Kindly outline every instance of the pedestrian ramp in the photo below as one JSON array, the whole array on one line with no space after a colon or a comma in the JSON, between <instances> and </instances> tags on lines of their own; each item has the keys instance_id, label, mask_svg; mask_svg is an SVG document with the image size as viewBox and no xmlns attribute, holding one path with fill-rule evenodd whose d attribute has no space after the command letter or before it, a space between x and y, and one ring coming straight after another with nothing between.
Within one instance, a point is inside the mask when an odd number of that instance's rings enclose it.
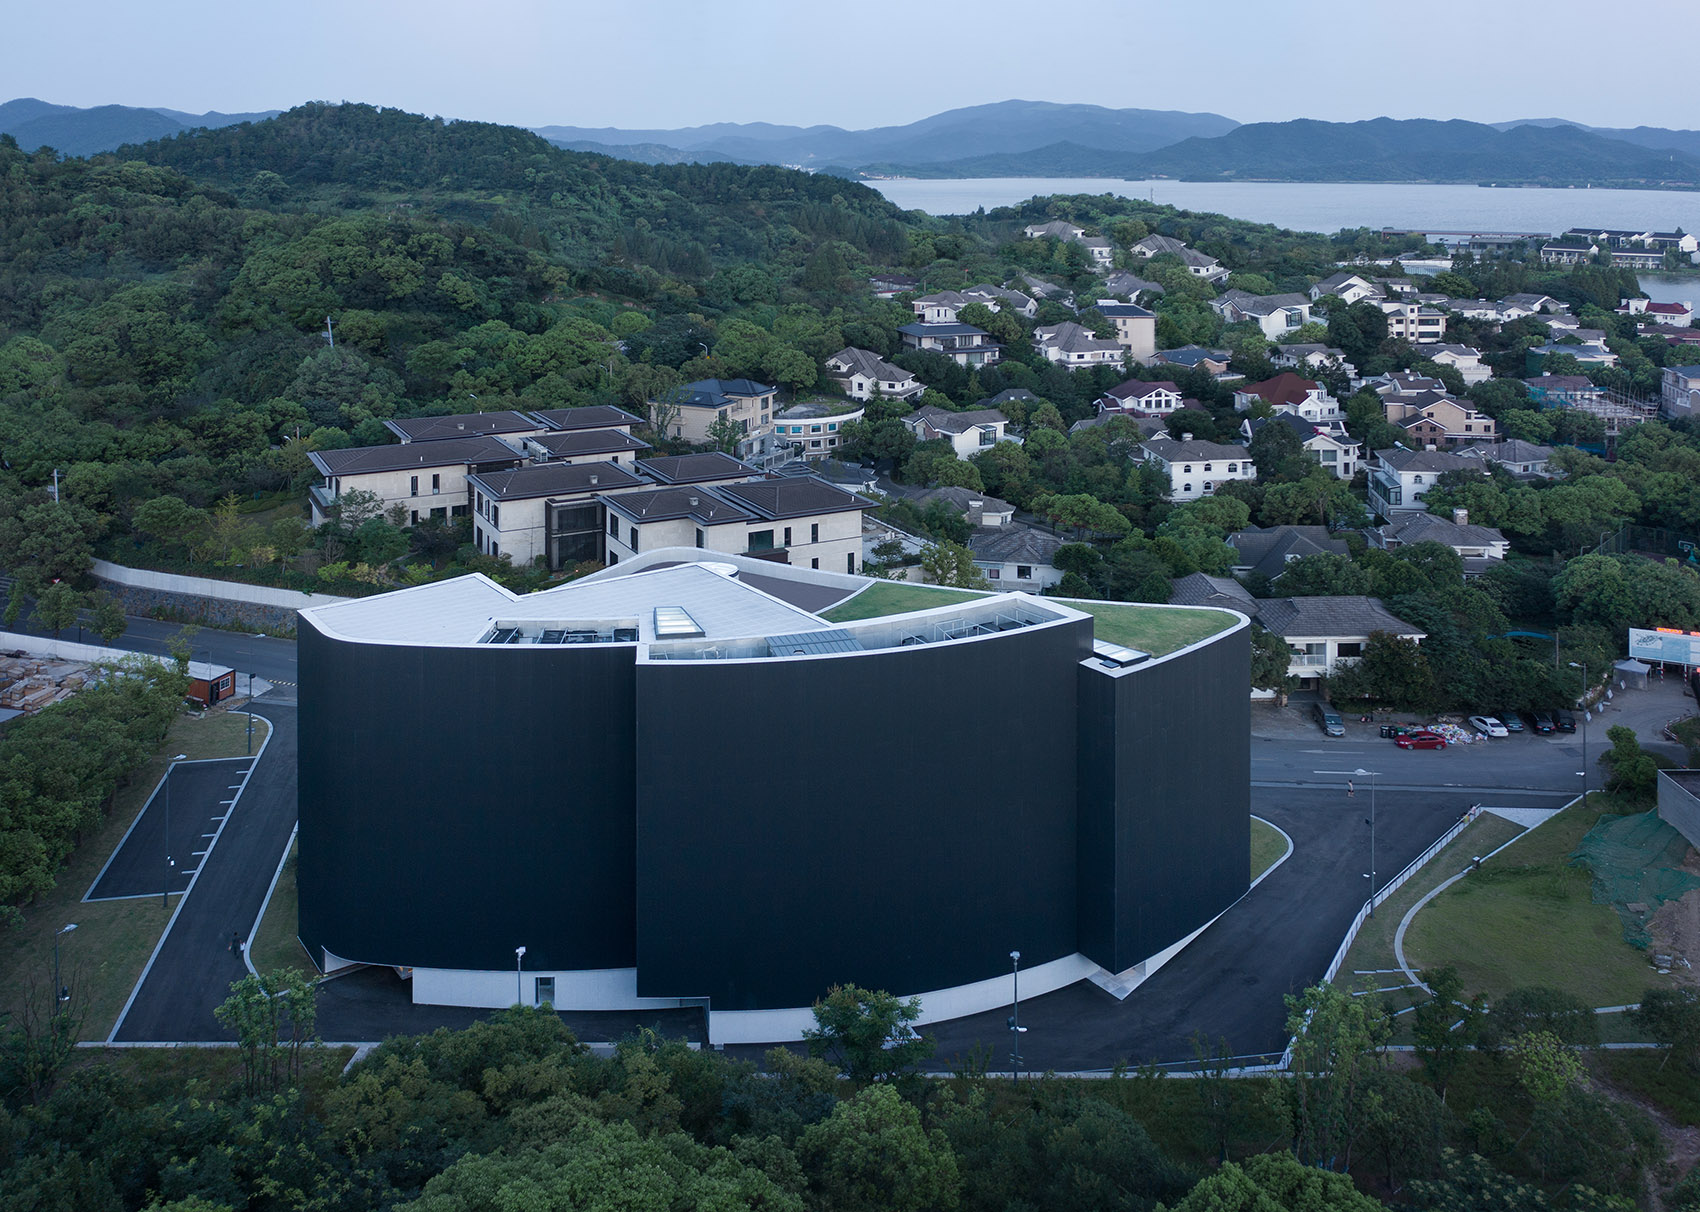
<instances>
[{"instance_id":1,"label":"pedestrian ramp","mask_svg":"<svg viewBox=\"0 0 1700 1212\"><path fill-rule=\"evenodd\" d=\"M1485 804L1480 806L1480 811L1493 814L1527 829L1533 828L1543 823L1563 809L1559 808L1535 808L1494 806Z\"/></svg>"}]
</instances>

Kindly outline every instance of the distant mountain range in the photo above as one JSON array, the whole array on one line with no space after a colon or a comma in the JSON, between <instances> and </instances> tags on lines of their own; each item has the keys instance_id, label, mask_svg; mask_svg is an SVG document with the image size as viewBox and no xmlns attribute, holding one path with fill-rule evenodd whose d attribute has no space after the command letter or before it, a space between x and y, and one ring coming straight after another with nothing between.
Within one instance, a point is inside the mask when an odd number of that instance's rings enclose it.
<instances>
[{"instance_id":1,"label":"distant mountain range","mask_svg":"<svg viewBox=\"0 0 1700 1212\"><path fill-rule=\"evenodd\" d=\"M1700 188L1700 130L1594 128L1555 117L1499 123L1386 119L1341 124L1309 120L1241 125L1222 115L1013 100L952 110L906 125L850 131L838 127L724 123L669 130L544 126L534 131L558 147L650 164L705 162L787 165L853 177L902 176L965 178L993 176L1163 177L1193 180L1430 181ZM192 115L170 110L110 106L82 109L25 98L0 105L0 133L10 134L26 149L49 145L67 154L84 155L165 137L195 127L221 127L274 116L276 112Z\"/></svg>"},{"instance_id":2,"label":"distant mountain range","mask_svg":"<svg viewBox=\"0 0 1700 1212\"><path fill-rule=\"evenodd\" d=\"M629 130L551 126L535 128L546 140L575 150L608 151L615 146L647 145L692 153L695 158L792 165L797 167L840 166L855 168L876 162L926 164L972 156L1025 152L1065 140L1109 152L1136 153L1151 151L1190 137L1210 137L1228 133L1238 124L1220 115L1013 100L952 110L905 125L853 131L831 126L800 127L765 124L720 124L677 130Z\"/></svg>"},{"instance_id":3,"label":"distant mountain range","mask_svg":"<svg viewBox=\"0 0 1700 1212\"><path fill-rule=\"evenodd\" d=\"M86 156L125 145L142 143L199 127L215 128L276 116L281 110L232 114L213 112L197 115L161 108L142 108L114 105L86 108L57 105L29 97L0 104L0 134L9 134L27 151L47 145L67 155Z\"/></svg>"}]
</instances>

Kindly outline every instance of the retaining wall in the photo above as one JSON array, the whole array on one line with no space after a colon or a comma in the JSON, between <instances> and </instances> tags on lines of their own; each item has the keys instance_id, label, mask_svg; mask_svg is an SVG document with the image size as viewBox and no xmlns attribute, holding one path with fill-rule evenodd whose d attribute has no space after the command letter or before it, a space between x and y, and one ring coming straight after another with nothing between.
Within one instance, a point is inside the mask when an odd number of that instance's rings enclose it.
<instances>
[{"instance_id":1,"label":"retaining wall","mask_svg":"<svg viewBox=\"0 0 1700 1212\"><path fill-rule=\"evenodd\" d=\"M128 568L103 560L95 560L92 574L119 599L126 613L146 616L174 618L220 628L277 632L294 635L296 611L311 606L332 604L349 600L335 595L315 594L215 579Z\"/></svg>"}]
</instances>

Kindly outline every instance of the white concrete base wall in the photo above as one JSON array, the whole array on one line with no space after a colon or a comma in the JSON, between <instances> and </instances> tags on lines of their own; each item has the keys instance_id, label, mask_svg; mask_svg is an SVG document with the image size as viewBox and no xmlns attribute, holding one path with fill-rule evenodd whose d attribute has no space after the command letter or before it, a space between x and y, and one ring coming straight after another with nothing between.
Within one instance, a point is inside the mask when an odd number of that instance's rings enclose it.
<instances>
[{"instance_id":1,"label":"white concrete base wall","mask_svg":"<svg viewBox=\"0 0 1700 1212\"><path fill-rule=\"evenodd\" d=\"M632 969L557 971L524 969L519 975L517 987L524 1005L535 1003L535 982L538 977L554 977L555 983L554 1005L559 1009L592 1010L662 1009L680 1006L679 998L640 998L636 991L637 969ZM508 1008L516 1003L516 973L509 972L414 968L412 995L415 1004Z\"/></svg>"},{"instance_id":2,"label":"white concrete base wall","mask_svg":"<svg viewBox=\"0 0 1700 1212\"><path fill-rule=\"evenodd\" d=\"M714 1044L773 1043L800 1040L805 1030L816 1026L811 1007L750 1011L710 1011L709 1038ZM958 1018L1010 1005L1014 994L1011 973L986 980L920 994L922 1009L919 1025ZM1099 971L1098 966L1079 953L1020 971L1020 990L1022 997L1037 996L1071 985Z\"/></svg>"}]
</instances>

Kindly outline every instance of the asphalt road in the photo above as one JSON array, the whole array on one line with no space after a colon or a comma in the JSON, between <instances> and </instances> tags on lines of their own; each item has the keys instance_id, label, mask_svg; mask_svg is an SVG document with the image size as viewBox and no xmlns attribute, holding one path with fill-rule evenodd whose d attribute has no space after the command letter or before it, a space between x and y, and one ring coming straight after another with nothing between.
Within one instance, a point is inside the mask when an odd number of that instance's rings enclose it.
<instances>
[{"instance_id":1,"label":"asphalt road","mask_svg":"<svg viewBox=\"0 0 1700 1212\"><path fill-rule=\"evenodd\" d=\"M296 681L296 644L291 640L202 627L190 639L194 660L207 661L228 666L241 675L250 674L293 691ZM170 655L169 642L183 632L184 624L128 615L125 635L105 646L157 655ZM88 629L70 628L60 634L62 640L100 645L107 643ZM50 632L27 625L27 620L22 619L11 629L20 633L51 636ZM238 693L245 691L244 676L237 676Z\"/></svg>"},{"instance_id":2,"label":"asphalt road","mask_svg":"<svg viewBox=\"0 0 1700 1212\"><path fill-rule=\"evenodd\" d=\"M173 918L110 1038L121 1042L210 1041L234 1038L216 1020L212 1010L228 996L229 985L248 973L242 959L229 950L233 932L247 937L295 825L297 739L295 706L263 702L255 710L272 724L272 734L239 801L232 808L215 845L205 857L186 895L179 898Z\"/></svg>"}]
</instances>

